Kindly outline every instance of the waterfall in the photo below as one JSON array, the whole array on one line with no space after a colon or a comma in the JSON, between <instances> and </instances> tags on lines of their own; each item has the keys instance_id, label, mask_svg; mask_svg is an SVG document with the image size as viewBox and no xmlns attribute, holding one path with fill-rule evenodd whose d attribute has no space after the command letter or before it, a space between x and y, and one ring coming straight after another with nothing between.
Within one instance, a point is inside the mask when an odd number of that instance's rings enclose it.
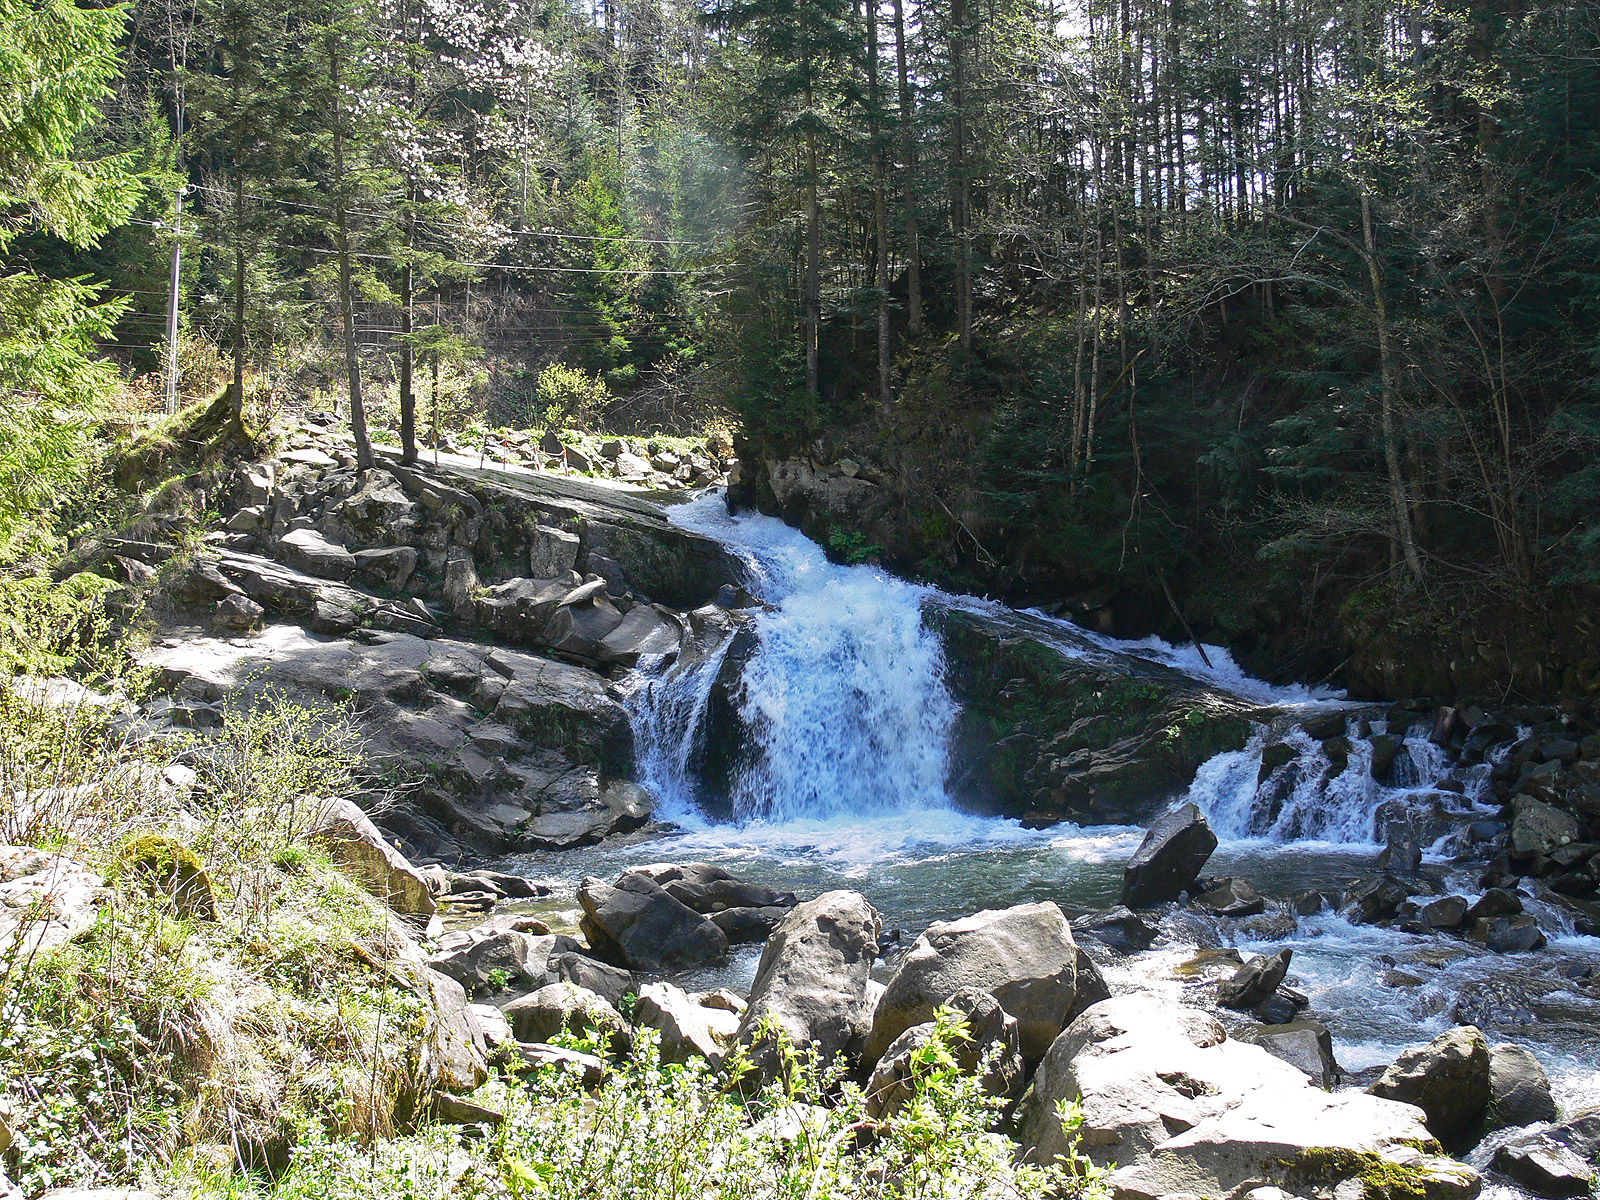
<instances>
[{"instance_id":1,"label":"waterfall","mask_svg":"<svg viewBox=\"0 0 1600 1200\"><path fill-rule=\"evenodd\" d=\"M943 647L923 623L922 607L930 592L873 568L831 564L819 546L776 519L755 515L729 517L720 496L709 495L672 510L674 523L717 539L742 560L749 589L769 604L754 615L755 648L744 663L734 701L749 739L746 752L729 781L733 814L737 820L779 823L949 807L944 787L949 733L958 710L944 683ZM725 642L718 652L669 671L634 696L633 710L641 775L676 816L685 815L697 802L692 768L705 736L706 708L728 648Z\"/></svg>"}]
</instances>

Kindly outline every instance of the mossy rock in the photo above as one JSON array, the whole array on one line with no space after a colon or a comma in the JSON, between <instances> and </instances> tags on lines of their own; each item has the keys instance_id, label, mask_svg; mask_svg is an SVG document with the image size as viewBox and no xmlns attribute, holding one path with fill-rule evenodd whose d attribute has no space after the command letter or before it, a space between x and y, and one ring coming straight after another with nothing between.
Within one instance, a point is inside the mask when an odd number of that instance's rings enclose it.
<instances>
[{"instance_id":1,"label":"mossy rock","mask_svg":"<svg viewBox=\"0 0 1600 1200\"><path fill-rule=\"evenodd\" d=\"M135 875L145 879L154 891L169 897L180 915L197 920L213 921L217 919L215 899L210 877L198 855L178 841L159 834L144 834L132 838L123 849L122 859Z\"/></svg>"}]
</instances>

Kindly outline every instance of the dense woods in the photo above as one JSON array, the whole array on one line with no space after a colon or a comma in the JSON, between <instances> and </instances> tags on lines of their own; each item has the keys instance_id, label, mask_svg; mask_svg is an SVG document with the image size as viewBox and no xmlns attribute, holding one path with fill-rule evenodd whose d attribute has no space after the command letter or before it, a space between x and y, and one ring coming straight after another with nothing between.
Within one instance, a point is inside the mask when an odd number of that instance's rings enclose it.
<instances>
[{"instance_id":1,"label":"dense woods","mask_svg":"<svg viewBox=\"0 0 1600 1200\"><path fill-rule=\"evenodd\" d=\"M1118 633L1198 631L1256 653L1256 667L1315 677L1335 669L1382 611L1424 638L1466 623L1497 645L1529 602L1550 606L1578 643L1593 644L1582 598L1600 575L1595 399L1600 305L1600 10L1593 3L1339 4L1308 0L1039 3L1032 1L669 0L458 6L426 0L140 0L122 9L16 2L7 13L6 54L40 85L13 91L5 124L7 420L52 437L38 404L81 406L119 370L171 407L227 388L237 415L311 401L414 446L469 423L682 432L729 412L743 425L748 459L854 456L897 497L896 520L863 532L896 566L950 584L1113 613ZM1572 686L1600 670L1592 652L1563 643L1554 672ZM1527 667L1510 647L1486 672L1499 680Z\"/></svg>"}]
</instances>

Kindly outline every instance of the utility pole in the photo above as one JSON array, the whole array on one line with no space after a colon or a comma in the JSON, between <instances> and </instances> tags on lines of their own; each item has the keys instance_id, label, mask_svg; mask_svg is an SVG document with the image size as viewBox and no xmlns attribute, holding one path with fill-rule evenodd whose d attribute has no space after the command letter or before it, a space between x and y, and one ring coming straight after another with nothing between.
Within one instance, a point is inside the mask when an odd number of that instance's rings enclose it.
<instances>
[{"instance_id":1,"label":"utility pole","mask_svg":"<svg viewBox=\"0 0 1600 1200\"><path fill-rule=\"evenodd\" d=\"M180 182L175 191L173 234L166 330L165 411L170 414L178 411L178 326L182 228L181 224L182 202L186 189Z\"/></svg>"}]
</instances>

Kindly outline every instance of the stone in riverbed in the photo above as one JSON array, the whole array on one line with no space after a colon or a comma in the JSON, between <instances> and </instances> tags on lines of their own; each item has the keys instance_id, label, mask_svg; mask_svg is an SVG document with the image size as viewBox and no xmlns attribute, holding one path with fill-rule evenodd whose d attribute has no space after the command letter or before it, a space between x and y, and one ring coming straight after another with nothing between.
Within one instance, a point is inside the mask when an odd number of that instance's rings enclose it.
<instances>
[{"instance_id":1,"label":"stone in riverbed","mask_svg":"<svg viewBox=\"0 0 1600 1200\"><path fill-rule=\"evenodd\" d=\"M1217 846L1217 840L1197 806L1191 803L1161 817L1150 828L1125 868L1121 902L1131 907L1149 907L1173 899L1192 884Z\"/></svg>"},{"instance_id":2,"label":"stone in riverbed","mask_svg":"<svg viewBox=\"0 0 1600 1200\"><path fill-rule=\"evenodd\" d=\"M1238 878L1228 877L1197 897L1194 902L1197 906L1220 916L1237 918L1261 914L1265 911L1265 898L1246 881Z\"/></svg>"},{"instance_id":3,"label":"stone in riverbed","mask_svg":"<svg viewBox=\"0 0 1600 1200\"><path fill-rule=\"evenodd\" d=\"M1096 942L1120 953L1132 953L1146 949L1156 941L1158 930L1124 905L1120 905L1076 918L1071 921L1071 928L1075 938Z\"/></svg>"},{"instance_id":4,"label":"stone in riverbed","mask_svg":"<svg viewBox=\"0 0 1600 1200\"><path fill-rule=\"evenodd\" d=\"M727 954L728 938L707 918L684 905L648 877L630 872L620 877L614 887L594 878L585 879L577 895L585 914L579 924L596 955L635 970L665 970L689 967L722 960Z\"/></svg>"},{"instance_id":5,"label":"stone in riverbed","mask_svg":"<svg viewBox=\"0 0 1600 1200\"><path fill-rule=\"evenodd\" d=\"M1536 1122L1554 1122L1559 1116L1547 1076L1538 1060L1526 1049L1511 1043L1501 1043L1490 1048L1490 1100L1488 1114L1492 1128L1520 1127Z\"/></svg>"},{"instance_id":6,"label":"stone in riverbed","mask_svg":"<svg viewBox=\"0 0 1600 1200\"><path fill-rule=\"evenodd\" d=\"M918 938L877 1006L865 1053L870 1060L880 1058L893 1040L910 1027L931 1020L936 1009L952 995L967 988L990 992L1006 1011L1017 1019L1022 1056L1033 1061L1042 1055L1063 1026L1076 996L1077 949L1068 923L1057 904L1046 902L985 911L957 921L935 923Z\"/></svg>"},{"instance_id":7,"label":"stone in riverbed","mask_svg":"<svg viewBox=\"0 0 1600 1200\"><path fill-rule=\"evenodd\" d=\"M1275 1057L1303 1071L1317 1087L1330 1089L1340 1078L1341 1073L1333 1054L1331 1034L1320 1022L1307 1020L1274 1025L1259 1026L1242 1034L1240 1040L1259 1046Z\"/></svg>"},{"instance_id":8,"label":"stone in riverbed","mask_svg":"<svg viewBox=\"0 0 1600 1200\"><path fill-rule=\"evenodd\" d=\"M741 907L724 909L710 914L710 918L726 935L730 944L746 944L765 941L777 924L789 910L785 907L775 906Z\"/></svg>"},{"instance_id":9,"label":"stone in riverbed","mask_svg":"<svg viewBox=\"0 0 1600 1200\"><path fill-rule=\"evenodd\" d=\"M1476 1026L1466 1025L1449 1030L1424 1047L1404 1051L1367 1092L1371 1095L1413 1104L1425 1110L1429 1129L1440 1139L1448 1139L1468 1128L1485 1110L1491 1099L1490 1053L1486 1040Z\"/></svg>"},{"instance_id":10,"label":"stone in riverbed","mask_svg":"<svg viewBox=\"0 0 1600 1200\"><path fill-rule=\"evenodd\" d=\"M740 1021L739 1015L729 1011L699 1005L686 993L669 983L660 982L647 985L640 990L633 1015L639 1027L655 1029L661 1033L661 1061L681 1064L695 1055L715 1062L721 1059L737 1034Z\"/></svg>"},{"instance_id":11,"label":"stone in riverbed","mask_svg":"<svg viewBox=\"0 0 1600 1200\"><path fill-rule=\"evenodd\" d=\"M632 1038L630 1028L612 1005L596 993L566 982L556 982L502 1005L502 1011L518 1042L547 1042L563 1031L571 1033L605 1034L615 1048L624 1048Z\"/></svg>"},{"instance_id":12,"label":"stone in riverbed","mask_svg":"<svg viewBox=\"0 0 1600 1200\"><path fill-rule=\"evenodd\" d=\"M873 1022L868 987L872 965L878 954L881 922L874 907L859 893L841 890L827 892L789 911L767 941L738 1031L739 1043L749 1046L756 1069L748 1079L752 1085L767 1081L780 1066L776 1045L761 1030L770 1020L799 1051L814 1050L820 1062L857 1054Z\"/></svg>"},{"instance_id":13,"label":"stone in riverbed","mask_svg":"<svg viewBox=\"0 0 1600 1200\"><path fill-rule=\"evenodd\" d=\"M1566 1147L1542 1135L1525 1139L1518 1139L1503 1146L1496 1151L1492 1165L1535 1195L1556 1200L1591 1195L1594 1171L1590 1164Z\"/></svg>"},{"instance_id":14,"label":"stone in riverbed","mask_svg":"<svg viewBox=\"0 0 1600 1200\"><path fill-rule=\"evenodd\" d=\"M1285 948L1270 956L1258 955L1251 958L1230 979L1222 981L1218 987L1218 1001L1225 1006L1241 1010L1252 1008L1274 994L1286 975L1292 956L1292 950Z\"/></svg>"},{"instance_id":15,"label":"stone in riverbed","mask_svg":"<svg viewBox=\"0 0 1600 1200\"><path fill-rule=\"evenodd\" d=\"M709 915L725 909L741 908L792 907L799 901L793 892L780 892L766 885L738 878L724 869L707 862L691 862L684 864L663 863L630 868L628 873L643 875L662 887L677 900L698 912Z\"/></svg>"},{"instance_id":16,"label":"stone in riverbed","mask_svg":"<svg viewBox=\"0 0 1600 1200\"><path fill-rule=\"evenodd\" d=\"M1468 935L1470 939L1497 953L1507 954L1528 952L1542 948L1546 942L1546 937L1534 918L1528 914L1514 917L1481 918L1474 922Z\"/></svg>"}]
</instances>

